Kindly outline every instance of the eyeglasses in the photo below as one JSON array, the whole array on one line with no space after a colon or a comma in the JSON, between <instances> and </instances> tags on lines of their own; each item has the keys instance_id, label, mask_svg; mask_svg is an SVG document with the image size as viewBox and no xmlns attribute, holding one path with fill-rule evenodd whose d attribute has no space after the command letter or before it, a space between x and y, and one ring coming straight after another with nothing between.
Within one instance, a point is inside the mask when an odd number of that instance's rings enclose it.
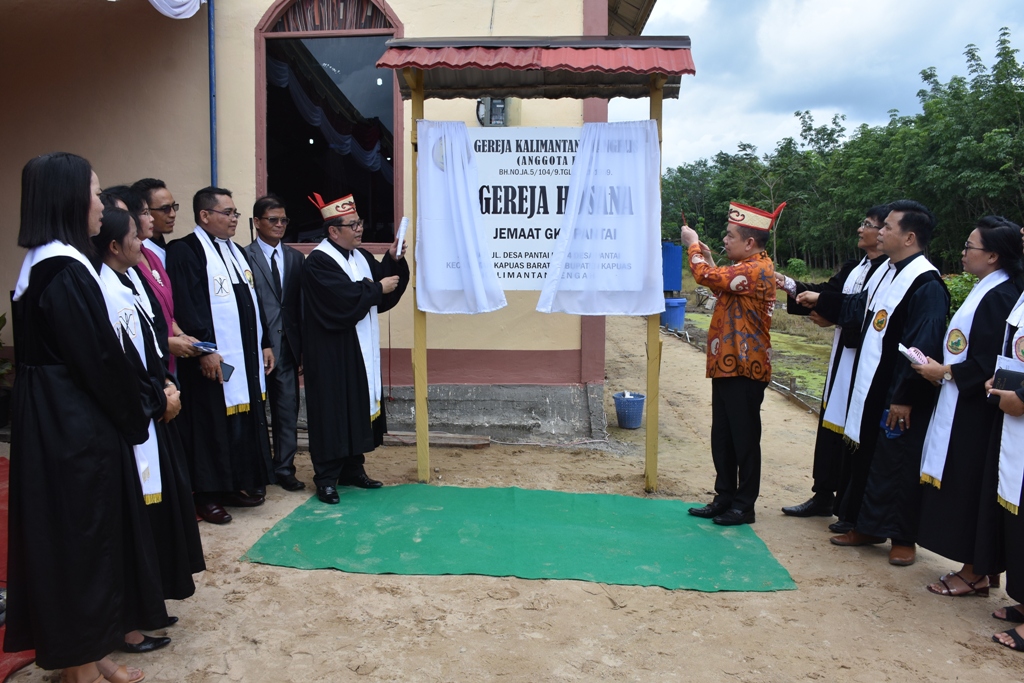
<instances>
[{"instance_id":1,"label":"eyeglasses","mask_svg":"<svg viewBox=\"0 0 1024 683\"><path fill-rule=\"evenodd\" d=\"M242 214L233 209L223 210L207 209L207 211L220 214L225 216L230 219L232 218L236 219L240 218Z\"/></svg>"},{"instance_id":2,"label":"eyeglasses","mask_svg":"<svg viewBox=\"0 0 1024 683\"><path fill-rule=\"evenodd\" d=\"M881 226L875 225L869 220L865 219L861 224L860 227L874 229L880 229Z\"/></svg>"},{"instance_id":3,"label":"eyeglasses","mask_svg":"<svg viewBox=\"0 0 1024 683\"><path fill-rule=\"evenodd\" d=\"M290 224L290 219L286 217L263 217L259 220L263 220L273 225L279 225L286 227Z\"/></svg>"},{"instance_id":4,"label":"eyeglasses","mask_svg":"<svg viewBox=\"0 0 1024 683\"><path fill-rule=\"evenodd\" d=\"M966 251L972 250L989 251L982 247L978 247L972 246L969 241L964 244L963 250Z\"/></svg>"},{"instance_id":5,"label":"eyeglasses","mask_svg":"<svg viewBox=\"0 0 1024 683\"><path fill-rule=\"evenodd\" d=\"M364 221L360 220L350 223L341 223L339 227L345 227L350 228L354 230L362 229L364 225Z\"/></svg>"},{"instance_id":6,"label":"eyeglasses","mask_svg":"<svg viewBox=\"0 0 1024 683\"><path fill-rule=\"evenodd\" d=\"M169 204L158 207L149 207L149 211L158 211L167 214L178 211L180 206L177 202L173 204Z\"/></svg>"}]
</instances>

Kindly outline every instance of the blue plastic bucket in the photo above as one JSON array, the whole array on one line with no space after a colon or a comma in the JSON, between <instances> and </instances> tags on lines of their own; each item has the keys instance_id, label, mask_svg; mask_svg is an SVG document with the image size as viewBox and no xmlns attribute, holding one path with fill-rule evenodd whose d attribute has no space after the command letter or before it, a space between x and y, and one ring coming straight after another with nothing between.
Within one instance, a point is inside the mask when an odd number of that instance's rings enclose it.
<instances>
[{"instance_id":1,"label":"blue plastic bucket","mask_svg":"<svg viewBox=\"0 0 1024 683\"><path fill-rule=\"evenodd\" d=\"M663 271L663 291L672 292L680 291L682 287L683 249L681 245L674 244L670 242L663 242L662 247Z\"/></svg>"},{"instance_id":2,"label":"blue plastic bucket","mask_svg":"<svg viewBox=\"0 0 1024 683\"><path fill-rule=\"evenodd\" d=\"M618 392L613 395L616 411L617 421L620 428L627 429L637 429L641 427L645 397L643 394L631 393L630 397L626 398L624 392Z\"/></svg>"},{"instance_id":3,"label":"blue plastic bucket","mask_svg":"<svg viewBox=\"0 0 1024 683\"><path fill-rule=\"evenodd\" d=\"M687 298L665 298L665 304L666 310L660 315L660 324L667 329L677 331L683 331L685 323L685 310L687 302Z\"/></svg>"}]
</instances>

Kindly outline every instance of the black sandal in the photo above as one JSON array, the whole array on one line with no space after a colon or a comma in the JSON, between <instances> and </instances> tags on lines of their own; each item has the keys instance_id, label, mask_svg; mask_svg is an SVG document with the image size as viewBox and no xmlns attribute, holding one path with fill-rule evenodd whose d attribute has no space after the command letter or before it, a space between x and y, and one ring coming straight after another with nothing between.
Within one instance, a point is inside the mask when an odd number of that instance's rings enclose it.
<instances>
[{"instance_id":1,"label":"black sandal","mask_svg":"<svg viewBox=\"0 0 1024 683\"><path fill-rule=\"evenodd\" d=\"M973 582L969 582L958 572L950 572L937 580L944 588L940 590L932 588L933 584L929 584L926 588L932 593L940 595L953 597L975 595L986 597L989 595L989 583L982 587L976 587L977 583L989 578L985 575L981 576ZM960 579L969 589L958 592L947 583L946 579L954 576Z\"/></svg>"},{"instance_id":2,"label":"black sandal","mask_svg":"<svg viewBox=\"0 0 1024 683\"><path fill-rule=\"evenodd\" d=\"M995 613L992 614L993 618L1013 623L1024 623L1024 612L1023 612L1015 606L1009 606L1004 608L1006 615L1005 617L999 617L995 615Z\"/></svg>"},{"instance_id":3,"label":"black sandal","mask_svg":"<svg viewBox=\"0 0 1024 683\"><path fill-rule=\"evenodd\" d=\"M1024 637L1023 637L1017 633L1016 629L1012 629L1002 632L1003 633L1010 636L1015 644L1009 645L1001 641L994 635L992 636L992 640L997 643L1012 650L1020 652L1024 652Z\"/></svg>"}]
</instances>

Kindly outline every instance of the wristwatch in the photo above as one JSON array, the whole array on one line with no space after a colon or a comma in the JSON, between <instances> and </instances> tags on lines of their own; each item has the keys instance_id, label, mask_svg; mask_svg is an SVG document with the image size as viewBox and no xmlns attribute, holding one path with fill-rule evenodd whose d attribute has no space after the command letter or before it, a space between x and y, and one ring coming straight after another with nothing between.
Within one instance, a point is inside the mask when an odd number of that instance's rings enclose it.
<instances>
[{"instance_id":1,"label":"wristwatch","mask_svg":"<svg viewBox=\"0 0 1024 683\"><path fill-rule=\"evenodd\" d=\"M943 379L946 381L952 381L953 378L951 372L951 368L945 371L943 375Z\"/></svg>"}]
</instances>

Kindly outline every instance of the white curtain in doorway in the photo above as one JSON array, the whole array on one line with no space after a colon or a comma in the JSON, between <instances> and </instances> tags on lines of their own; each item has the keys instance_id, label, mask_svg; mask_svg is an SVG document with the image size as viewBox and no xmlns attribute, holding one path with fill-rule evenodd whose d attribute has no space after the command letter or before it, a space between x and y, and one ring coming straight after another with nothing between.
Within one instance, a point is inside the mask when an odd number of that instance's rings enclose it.
<instances>
[{"instance_id":1,"label":"white curtain in doorway","mask_svg":"<svg viewBox=\"0 0 1024 683\"><path fill-rule=\"evenodd\" d=\"M566 207L537 310L546 313L558 312L579 315L648 315L665 312L661 249L660 150L655 120L629 122L584 124L578 152L571 173Z\"/></svg>"},{"instance_id":2,"label":"white curtain in doorway","mask_svg":"<svg viewBox=\"0 0 1024 683\"><path fill-rule=\"evenodd\" d=\"M489 236L477 227L479 208L476 199L478 176L476 162L466 126L463 122L418 120L418 135L416 255L416 295L418 308L424 312L472 314L494 311L506 306L506 299L491 259L492 247Z\"/></svg>"},{"instance_id":3,"label":"white curtain in doorway","mask_svg":"<svg viewBox=\"0 0 1024 683\"><path fill-rule=\"evenodd\" d=\"M195 15L206 0L149 0L150 4L162 14L173 19L188 19Z\"/></svg>"}]
</instances>

